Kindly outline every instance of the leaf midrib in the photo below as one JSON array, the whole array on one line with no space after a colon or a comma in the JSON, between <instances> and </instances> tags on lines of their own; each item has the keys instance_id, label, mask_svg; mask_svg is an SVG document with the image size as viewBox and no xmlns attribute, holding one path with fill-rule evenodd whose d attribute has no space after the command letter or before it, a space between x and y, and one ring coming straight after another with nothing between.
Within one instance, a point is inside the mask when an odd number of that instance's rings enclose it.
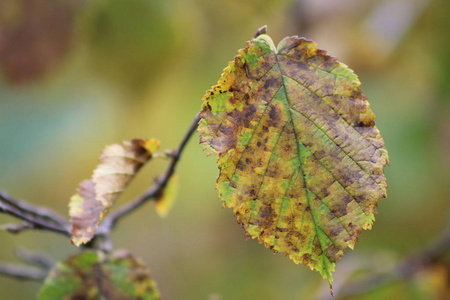
<instances>
[{"instance_id":1,"label":"leaf midrib","mask_svg":"<svg viewBox=\"0 0 450 300\"><path fill-rule=\"evenodd\" d=\"M290 121L293 128L293 132L295 137L297 150L300 164L299 168L302 175L305 188L305 195L307 200L307 204L310 209L310 212L315 230L315 236L319 241L320 246L322 250L321 256L325 255L324 247L318 236L317 229L318 228L320 229L318 225L314 214L312 211L311 203L308 194L307 190L309 190L305 175L304 168L305 170L304 164L301 158L301 150L299 146L299 140L297 130L294 123L291 111L289 110ZM286 98L286 103L289 108L291 108L291 104L289 100L287 90L284 82L283 75L284 77L283 71L278 60L277 53L274 53L276 63L280 71L281 80L282 84L282 87L285 92ZM326 233L324 232L328 239L334 244L334 243ZM314 238L311 246L310 253L312 253L312 246L314 243ZM304 221L304 217L302 221ZM334 263L329 262L332 264ZM324 259L324 257L321 258Z\"/></svg>"},{"instance_id":2,"label":"leaf midrib","mask_svg":"<svg viewBox=\"0 0 450 300\"><path fill-rule=\"evenodd\" d=\"M369 176L368 178L372 179L378 187L378 185L364 169L348 154L333 140L313 121L301 113L293 109L289 100L288 99L288 94L284 82L283 76L284 76L296 82L301 86L315 95L323 102L323 100L318 96L303 85L294 79L288 76L283 72L280 64L277 57L278 53L274 53L276 63L280 71L282 82L283 88L285 92L286 96L287 104L289 108L289 113L293 129L297 144L296 145L298 148L298 142L302 143L307 150L307 148L301 141L298 137L297 130L295 125L293 121L291 110L294 111L302 116L312 122L317 129L320 130L347 156L363 171ZM333 178L346 192L358 205L363 213L367 215L361 205L352 194L348 191L347 187L342 184L334 175L329 169L328 167L324 165L322 161L316 157L317 160L324 168ZM325 203L323 203L322 199L318 198L336 217L348 234L348 232L341 220L331 210ZM305 187L308 191L309 189L306 185L306 179L305 181ZM302 173L304 177L303 168ZM349 234L350 238L353 236ZM311 155L315 156L312 152ZM328 236L327 237L334 243ZM300 157L300 151L298 156ZM299 160L302 163L300 158ZM309 205L309 197L308 200Z\"/></svg>"}]
</instances>

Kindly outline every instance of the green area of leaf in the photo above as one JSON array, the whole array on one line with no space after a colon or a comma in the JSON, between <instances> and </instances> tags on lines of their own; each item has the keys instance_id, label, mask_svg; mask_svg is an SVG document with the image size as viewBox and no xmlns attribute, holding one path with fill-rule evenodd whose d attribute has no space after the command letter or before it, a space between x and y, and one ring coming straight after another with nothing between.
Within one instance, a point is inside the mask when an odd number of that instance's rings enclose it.
<instances>
[{"instance_id":1,"label":"green area of leaf","mask_svg":"<svg viewBox=\"0 0 450 300\"><path fill-rule=\"evenodd\" d=\"M43 288L38 295L38 300L73 300L78 299L95 300L99 299L118 300L155 300L159 299L159 293L156 289L155 284L150 277L149 272L141 261L125 251L118 251L110 257L106 257L102 252L86 251L74 255L59 263L52 269L44 284Z\"/></svg>"},{"instance_id":2,"label":"green area of leaf","mask_svg":"<svg viewBox=\"0 0 450 300\"><path fill-rule=\"evenodd\" d=\"M70 208L69 213L71 218L72 228L71 232L72 236L72 243L78 246L91 240L95 234L98 227L103 218L130 182L145 163L150 160L153 154L159 146L159 141L152 139L135 139L131 141L124 141L123 145L114 144L106 147L100 157L100 163L94 171L92 180L87 180L82 182L77 192L71 199L69 205Z\"/></svg>"},{"instance_id":3,"label":"green area of leaf","mask_svg":"<svg viewBox=\"0 0 450 300\"><path fill-rule=\"evenodd\" d=\"M256 238L267 247L288 256L296 263L301 263L317 271L331 283L336 260L340 258L347 247L353 248L362 229L371 229L378 200L386 197L386 181L382 168L389 162L383 139L374 124L375 117L359 87L360 83L353 71L323 50L317 48L315 42L294 36L284 38L276 48L267 34L261 34L247 44L227 67L216 85L204 95L199 128L200 140L208 154L217 154L220 172L217 187L224 206L230 207L248 236Z\"/></svg>"}]
</instances>

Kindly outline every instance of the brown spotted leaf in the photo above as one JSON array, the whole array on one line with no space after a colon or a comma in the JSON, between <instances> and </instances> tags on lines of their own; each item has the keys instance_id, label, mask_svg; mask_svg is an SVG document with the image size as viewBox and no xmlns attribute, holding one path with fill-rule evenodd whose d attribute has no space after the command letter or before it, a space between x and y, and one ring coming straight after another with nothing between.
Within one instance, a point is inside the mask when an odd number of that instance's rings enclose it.
<instances>
[{"instance_id":1,"label":"brown spotted leaf","mask_svg":"<svg viewBox=\"0 0 450 300\"><path fill-rule=\"evenodd\" d=\"M284 38L276 48L271 40L262 29L225 69L218 83L204 95L199 128L201 142L208 153L217 155L220 172L217 183L219 193L224 205L231 208L248 236L256 238L267 247L286 254L296 263L301 263L317 271L331 283L335 263L347 247L353 248L362 229L371 229L378 200L387 196L383 167L389 162L384 142L374 124L375 117L359 87L360 83L353 71L323 50L317 48L315 42L295 36Z\"/></svg>"},{"instance_id":2,"label":"brown spotted leaf","mask_svg":"<svg viewBox=\"0 0 450 300\"><path fill-rule=\"evenodd\" d=\"M103 299L114 300L155 300L160 299L159 293L156 289L155 284L151 279L148 271L142 261L123 251L118 251L110 257L106 257L102 252L86 251L74 255L59 263L51 270L38 297L39 300L76 300L80 299L91 300Z\"/></svg>"},{"instance_id":3,"label":"brown spotted leaf","mask_svg":"<svg viewBox=\"0 0 450 300\"><path fill-rule=\"evenodd\" d=\"M98 226L111 207L140 169L152 156L159 146L159 141L152 139L135 139L131 141L124 141L123 146L116 144L107 146L100 156L100 163L94 171L92 180L87 180L82 182L77 192L71 199L69 204L72 227L72 243L78 246L91 240L95 234Z\"/></svg>"}]
</instances>

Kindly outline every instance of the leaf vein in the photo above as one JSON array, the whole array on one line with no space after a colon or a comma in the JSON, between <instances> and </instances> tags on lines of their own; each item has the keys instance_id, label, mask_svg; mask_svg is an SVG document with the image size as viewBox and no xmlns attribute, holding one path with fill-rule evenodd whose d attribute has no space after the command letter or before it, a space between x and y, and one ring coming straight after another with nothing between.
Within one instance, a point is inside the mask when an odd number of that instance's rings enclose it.
<instances>
[{"instance_id":1,"label":"leaf vein","mask_svg":"<svg viewBox=\"0 0 450 300\"><path fill-rule=\"evenodd\" d=\"M304 169L304 164L301 158L301 150L298 143L299 139L297 130L294 123L291 110L289 110L290 120L293 127L293 132L295 137L297 150L300 164L299 168L301 172L303 179L304 186L306 191L309 190L305 175ZM291 107L291 104L288 98L288 95L286 87L283 78L283 72L280 65L278 61L277 54L275 54L276 64L277 64L280 71L282 86L284 90L286 96L286 100L288 107ZM318 235L317 230L318 226L313 213L312 214L312 210L309 198L307 191L305 197L306 195L307 204L310 208L310 212L312 219L312 220L316 234L317 237ZM319 244L323 252L325 250L319 240ZM311 245L310 253L312 253L312 244L314 243L314 239L313 238L313 242ZM303 218L302 223L303 223L305 218Z\"/></svg>"},{"instance_id":2,"label":"leaf vein","mask_svg":"<svg viewBox=\"0 0 450 300\"><path fill-rule=\"evenodd\" d=\"M262 81L273 68L276 65L272 65L264 74L260 79L256 81L252 87L248 92L244 94L236 105L229 113L231 113L235 111L245 97L247 95L253 91L254 91L255 87ZM224 122L226 119L225 117L222 122L217 126L217 128L213 134L213 138L210 140L213 140L217 135L221 126ZM265 53L265 54L258 57L258 60L267 55L269 53Z\"/></svg>"},{"instance_id":3,"label":"leaf vein","mask_svg":"<svg viewBox=\"0 0 450 300\"><path fill-rule=\"evenodd\" d=\"M314 126L319 130L324 133L326 137L336 145L341 152L345 154L353 163L357 165L359 169L365 173L376 185L381 192L383 192L383 191L379 185L371 176L366 169L361 166L358 161L355 160L349 153L344 150L344 147L342 147L333 139L328 135L326 131L321 128L316 122L307 116L296 110L292 107L290 105L290 109L313 123ZM320 99L320 97L318 96L312 91L294 79L288 76L284 75L285 76L290 79L296 82L302 87L308 91L309 91ZM378 151L378 148L374 145L358 132L355 130L356 132L372 145L376 148L372 156ZM343 120L348 126L354 129L353 127L344 120ZM332 110L333 108L327 104Z\"/></svg>"}]
</instances>

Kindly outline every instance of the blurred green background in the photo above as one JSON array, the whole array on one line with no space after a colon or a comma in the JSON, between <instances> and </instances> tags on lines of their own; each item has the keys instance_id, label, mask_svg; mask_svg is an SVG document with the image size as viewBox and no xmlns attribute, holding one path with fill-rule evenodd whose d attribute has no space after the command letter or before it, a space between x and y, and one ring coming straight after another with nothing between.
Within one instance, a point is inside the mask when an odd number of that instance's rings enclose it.
<instances>
[{"instance_id":1,"label":"blurred green background","mask_svg":"<svg viewBox=\"0 0 450 300\"><path fill-rule=\"evenodd\" d=\"M351 67L360 76L363 90L377 116L377 124L386 142L391 164L386 170L388 181L388 199L381 201L373 230L362 234L354 251L348 251L337 267L335 278L345 278L363 265L370 270L387 267L423 246L440 233L449 221L450 207L450 2L445 0L265 0L165 0L0 0L0 187L16 197L41 205L47 205L66 215L68 201L80 181L90 177L100 152L107 145L138 137L152 137L162 140L162 149L175 148L199 109L202 96L218 79L222 70L260 26L268 24L268 32L276 42L285 36L296 35L307 37ZM254 240L246 241L230 210L222 209L214 186L218 171L213 157L206 158L195 134L190 142L178 166L180 188L177 201L167 218L162 219L156 214L152 204L148 204L122 221L112 236L115 247L128 249L147 263L164 299L260 299L331 299L327 286L318 273L294 264L281 254L274 255ZM353 299L449 299L449 266L436 270L425 270L422 275L407 282L398 282ZM58 260L78 251L67 239L51 233L28 231L17 235L1 232L0 261L19 262L13 253L18 245L47 252ZM0 277L0 299L34 299L40 284ZM146 167L121 198L119 205L137 196L149 186L165 165L165 161L155 161ZM16 222L13 218L0 214L0 224Z\"/></svg>"}]
</instances>

